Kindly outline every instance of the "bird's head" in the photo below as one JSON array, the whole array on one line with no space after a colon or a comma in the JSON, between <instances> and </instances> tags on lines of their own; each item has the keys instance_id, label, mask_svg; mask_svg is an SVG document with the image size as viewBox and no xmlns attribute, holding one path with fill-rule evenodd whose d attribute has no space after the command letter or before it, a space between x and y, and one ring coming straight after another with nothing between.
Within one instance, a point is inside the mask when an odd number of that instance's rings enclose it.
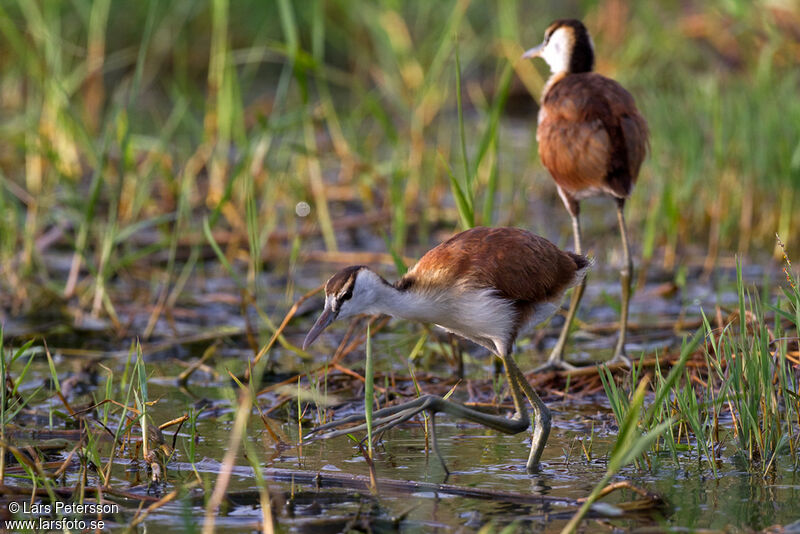
<instances>
[{"instance_id":1,"label":"bird's head","mask_svg":"<svg viewBox=\"0 0 800 534\"><path fill-rule=\"evenodd\" d=\"M539 45L526 51L522 57L527 58L540 57L545 60L553 73L567 72L571 73L588 72L592 70L594 65L594 46L591 38L586 28L581 21L573 19L562 19L554 22L546 29L543 42Z\"/></svg>"},{"instance_id":2,"label":"bird's head","mask_svg":"<svg viewBox=\"0 0 800 534\"><path fill-rule=\"evenodd\" d=\"M339 318L344 318L364 313L376 313L375 306L380 288L389 284L367 266L359 265L345 268L336 273L325 284L325 301L324 308L316 322L308 333L303 343L304 350L334 321Z\"/></svg>"}]
</instances>

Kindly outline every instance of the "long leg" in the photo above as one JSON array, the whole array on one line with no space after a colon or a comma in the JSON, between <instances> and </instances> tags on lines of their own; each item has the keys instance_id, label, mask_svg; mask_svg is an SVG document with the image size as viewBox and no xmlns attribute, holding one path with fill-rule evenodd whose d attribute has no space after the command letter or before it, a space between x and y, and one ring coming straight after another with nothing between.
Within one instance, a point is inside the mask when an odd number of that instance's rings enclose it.
<instances>
[{"instance_id":1,"label":"long leg","mask_svg":"<svg viewBox=\"0 0 800 534\"><path fill-rule=\"evenodd\" d=\"M630 252L627 232L623 210L625 202L625 198L617 198L617 215L620 231L624 257L623 262L623 266L620 272L622 300L621 304L620 323L619 334L614 354L609 363L614 363L623 362L630 366L630 360L627 358L624 347L626 339L628 319L629 305L631 294L631 285L633 270L633 264Z\"/></svg>"},{"instance_id":2,"label":"long leg","mask_svg":"<svg viewBox=\"0 0 800 534\"><path fill-rule=\"evenodd\" d=\"M549 433L550 425L549 412L524 378L520 379L521 373L510 356L505 356L503 360L510 391L516 410L515 415L510 419L478 411L433 395L426 395L409 402L375 411L373 415L373 432L382 432L400 424L426 410L433 414L441 412L475 422L504 433L515 434L523 431L530 426L523 396L526 386L530 393L525 393L530 399L533 394L534 420L538 428L534 430L534 445L527 465L530 472L536 465ZM343 425L363 421L363 416L355 415L314 428L309 434L320 433L309 439L327 439L366 429L366 423L344 429L332 430ZM434 435L434 450L444 465ZM498 353L507 354L506 348L502 344L498 346Z\"/></svg>"},{"instance_id":3,"label":"long leg","mask_svg":"<svg viewBox=\"0 0 800 534\"><path fill-rule=\"evenodd\" d=\"M584 278L580 285L574 288L565 321L556 344L551 352L547 362L544 366L540 367L537 371L556 368L569 369L574 369L574 367L564 361L564 352L573 320L576 314L584 292L586 284L586 278ZM572 220L575 254L582 254L581 232L579 218L579 203L563 190L559 187L559 192L570 215Z\"/></svg>"},{"instance_id":4,"label":"long leg","mask_svg":"<svg viewBox=\"0 0 800 534\"><path fill-rule=\"evenodd\" d=\"M540 459L547 442L551 428L551 413L532 387L516 364L511 355L507 354L503 359L510 391L516 410L515 417L508 419L477 411L432 395L427 395L403 404L379 410L374 413L373 427L375 433L387 430L402 423L426 410L433 414L441 412L475 422L504 433L515 434L524 431L532 422L533 428L531 449L526 466L527 471L531 473L537 471ZM357 426L325 433L317 437L320 439L332 438L354 432L366 430L366 423ZM317 428L312 432L318 432L363 419L359 416L351 416L342 420L327 424ZM529 399L534 413L530 422L527 419L527 411L523 400L523 394ZM432 425L434 449L446 471L448 471L439 451L432 419Z\"/></svg>"},{"instance_id":5,"label":"long leg","mask_svg":"<svg viewBox=\"0 0 800 534\"><path fill-rule=\"evenodd\" d=\"M537 471L540 458L548 439L551 427L551 413L549 409L542 401L514 361L512 356L509 355L505 358L507 367L510 371L509 380L515 380L531 403L533 412L532 424L533 428L531 448L527 465L527 471L530 473Z\"/></svg>"}]
</instances>

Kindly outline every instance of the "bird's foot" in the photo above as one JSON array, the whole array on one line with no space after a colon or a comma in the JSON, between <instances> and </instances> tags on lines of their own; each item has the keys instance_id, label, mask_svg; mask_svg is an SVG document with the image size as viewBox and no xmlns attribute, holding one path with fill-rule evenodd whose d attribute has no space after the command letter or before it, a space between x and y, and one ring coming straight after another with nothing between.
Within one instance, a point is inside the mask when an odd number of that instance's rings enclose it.
<instances>
[{"instance_id":1,"label":"bird's foot","mask_svg":"<svg viewBox=\"0 0 800 534\"><path fill-rule=\"evenodd\" d=\"M538 367L534 369L534 373L544 373L554 371L572 371L579 368L567 362L560 358L550 358L547 362Z\"/></svg>"},{"instance_id":2,"label":"bird's foot","mask_svg":"<svg viewBox=\"0 0 800 534\"><path fill-rule=\"evenodd\" d=\"M404 422L418 414L430 408L430 403L426 402L428 395L408 402L385 408L373 412L372 429L373 434L387 430ZM368 430L365 415L357 414L327 423L312 429L306 436L306 441L312 441L320 439L329 439L356 432ZM350 424L357 424L346 428L338 428Z\"/></svg>"},{"instance_id":3,"label":"bird's foot","mask_svg":"<svg viewBox=\"0 0 800 534\"><path fill-rule=\"evenodd\" d=\"M372 428L372 433L376 434L390 429L408 420L422 412L426 411L430 412L431 432L433 448L445 473L445 481L450 473L439 449L436 434L435 415L438 410L447 411L448 401L439 397L431 395L427 395L408 402L378 410L373 413ZM367 424L364 417L360 415L356 415L322 425L310 431L308 435L321 433L307 438L307 442L319 439L327 439L366 430ZM357 423L365 421L355 426L337 430L331 430L350 423Z\"/></svg>"},{"instance_id":4,"label":"bird's foot","mask_svg":"<svg viewBox=\"0 0 800 534\"><path fill-rule=\"evenodd\" d=\"M446 472L447 469L439 452L436 438L434 413L443 413L477 423L507 434L516 434L529 428L531 422L523 410L511 418L506 418L499 415L489 414L434 395L426 395L405 403L377 410L373 413L372 426L373 435L390 429L425 411L431 414L431 433L434 449ZM306 437L306 442L318 439L327 439L366 430L367 426L364 415L354 415L313 428ZM549 411L548 416L539 426L548 428L539 430L540 437L534 438L536 454L534 454L532 463L536 464L549 432ZM338 428L349 424L357 424L346 428Z\"/></svg>"},{"instance_id":5,"label":"bird's foot","mask_svg":"<svg viewBox=\"0 0 800 534\"><path fill-rule=\"evenodd\" d=\"M632 368L632 363L631 361L624 352L616 352L612 358L604 363L607 365L621 365L629 369Z\"/></svg>"}]
</instances>

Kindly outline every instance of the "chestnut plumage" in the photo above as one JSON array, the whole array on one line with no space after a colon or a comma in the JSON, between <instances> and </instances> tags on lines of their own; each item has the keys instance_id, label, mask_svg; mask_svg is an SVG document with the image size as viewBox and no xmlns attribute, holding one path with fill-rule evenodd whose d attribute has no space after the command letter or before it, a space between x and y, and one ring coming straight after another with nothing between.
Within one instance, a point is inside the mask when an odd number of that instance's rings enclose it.
<instances>
[{"instance_id":1,"label":"chestnut plumage","mask_svg":"<svg viewBox=\"0 0 800 534\"><path fill-rule=\"evenodd\" d=\"M594 63L594 45L584 25L579 20L557 20L548 27L542 44L527 51L522 57L542 57L548 64L552 73L544 88L539 109L537 135L540 159L556 183L559 194L572 218L576 253L582 252L579 218L579 201L589 196L604 194L615 197L625 263L621 272L622 296L620 331L612 361L626 361L624 347L626 334L632 265L623 211L625 200L630 194L637 179L648 148L648 126L636 107L633 97L617 82L592 71ZM568 333L583 292L583 284L575 290L561 335L548 360L548 366L565 366L563 355Z\"/></svg>"},{"instance_id":2,"label":"chestnut plumage","mask_svg":"<svg viewBox=\"0 0 800 534\"><path fill-rule=\"evenodd\" d=\"M471 420L506 433L520 432L529 426L523 395L531 401L534 413L534 437L527 466L530 471L537 466L550 429L550 413L515 364L512 352L517 335L526 324L541 322L555 312L566 289L581 283L591 264L585 256L563 251L547 240L520 228L488 228L478 227L459 233L426 253L407 274L392 285L366 266L351 266L333 275L326 284L324 310L304 341L304 348L308 347L333 320L363 313L382 314L434 324L484 346L502 359L517 412L514 418L508 419L475 411L437 397L428 397L377 412L375 426L388 428L423 410L444 412ZM316 432L354 421L348 419L319 427Z\"/></svg>"},{"instance_id":3,"label":"chestnut plumage","mask_svg":"<svg viewBox=\"0 0 800 534\"><path fill-rule=\"evenodd\" d=\"M616 82L598 74L588 73L566 76L550 87L543 97L537 134L540 158L558 186L569 198L580 199L593 194L604 193L619 198L628 197L636 181L646 153L648 132L646 123L637 110L632 96ZM578 212L575 207L570 206L570 212Z\"/></svg>"}]
</instances>

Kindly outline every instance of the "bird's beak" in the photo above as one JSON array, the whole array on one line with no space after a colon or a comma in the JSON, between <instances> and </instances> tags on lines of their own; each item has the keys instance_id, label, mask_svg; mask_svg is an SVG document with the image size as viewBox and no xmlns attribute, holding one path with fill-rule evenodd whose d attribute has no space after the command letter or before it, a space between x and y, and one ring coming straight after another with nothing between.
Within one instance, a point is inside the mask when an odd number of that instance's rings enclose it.
<instances>
[{"instance_id":1,"label":"bird's beak","mask_svg":"<svg viewBox=\"0 0 800 534\"><path fill-rule=\"evenodd\" d=\"M308 333L303 343L303 350L307 349L325 329L328 326L335 320L338 314L334 312L327 306L326 306L314 325Z\"/></svg>"},{"instance_id":2,"label":"bird's beak","mask_svg":"<svg viewBox=\"0 0 800 534\"><path fill-rule=\"evenodd\" d=\"M528 59L538 57L541 53L544 47L544 43L541 44L529 49L522 55L522 59Z\"/></svg>"}]
</instances>

